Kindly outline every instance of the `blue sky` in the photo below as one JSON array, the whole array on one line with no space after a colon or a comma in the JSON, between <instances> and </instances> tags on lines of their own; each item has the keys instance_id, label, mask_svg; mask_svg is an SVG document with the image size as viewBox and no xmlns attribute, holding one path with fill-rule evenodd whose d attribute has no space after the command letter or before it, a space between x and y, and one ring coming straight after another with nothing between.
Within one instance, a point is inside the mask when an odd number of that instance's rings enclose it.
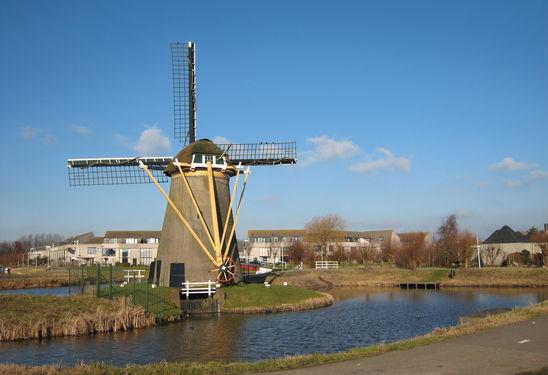
<instances>
[{"instance_id":1,"label":"blue sky","mask_svg":"<svg viewBox=\"0 0 548 375\"><path fill-rule=\"evenodd\" d=\"M299 166L253 168L238 230L241 238L248 229L301 227L314 216L337 212L346 218L349 229L435 230L445 216L456 213L462 226L485 236L506 223L519 230L548 222L548 163L546 149L548 129L548 3L544 1L312 1L182 2L122 1L5 1L0 10L0 122L3 133L0 142L2 177L0 200L0 239L12 239L29 232L57 232L69 235L90 230L99 235L108 229L160 229L166 204L151 185L68 188L65 163L68 158L136 155L138 150L173 156L180 146L172 137L172 102L169 42L193 40L198 44L198 137L223 137L235 142L296 140L299 148Z\"/></svg>"}]
</instances>

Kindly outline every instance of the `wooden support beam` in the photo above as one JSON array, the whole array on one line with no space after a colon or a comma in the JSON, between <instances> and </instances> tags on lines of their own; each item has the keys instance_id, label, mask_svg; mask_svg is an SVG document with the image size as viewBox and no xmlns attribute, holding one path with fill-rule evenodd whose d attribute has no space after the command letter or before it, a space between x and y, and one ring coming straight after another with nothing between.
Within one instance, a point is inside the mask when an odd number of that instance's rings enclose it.
<instances>
[{"instance_id":1,"label":"wooden support beam","mask_svg":"<svg viewBox=\"0 0 548 375\"><path fill-rule=\"evenodd\" d=\"M229 223L230 216L232 211L232 207L236 193L240 173L241 163L240 163L237 169L236 179L235 180L232 191L230 199L229 207L228 208L226 218L220 243L222 247L223 245L224 247L224 240L225 240L228 227ZM226 256L227 251L225 249L223 256L223 261Z\"/></svg>"},{"instance_id":2,"label":"wooden support beam","mask_svg":"<svg viewBox=\"0 0 548 375\"><path fill-rule=\"evenodd\" d=\"M239 217L241 206L249 175L251 173L249 168L249 166L245 172L245 176L243 185L239 200L236 211L236 216L234 219L234 223L231 229L227 244L224 251L223 258L226 258L230 249L231 244Z\"/></svg>"},{"instance_id":3,"label":"wooden support beam","mask_svg":"<svg viewBox=\"0 0 548 375\"><path fill-rule=\"evenodd\" d=\"M220 242L219 227L217 211L217 207L215 197L215 186L212 165L212 161L207 161L207 167L209 187L210 202L211 210L211 214L213 225L213 232L215 247L214 246L217 261L219 262L222 261L221 248Z\"/></svg>"},{"instance_id":4,"label":"wooden support beam","mask_svg":"<svg viewBox=\"0 0 548 375\"><path fill-rule=\"evenodd\" d=\"M139 161L139 166L145 171L151 180L155 185L162 195L166 200L168 204L174 211L183 224L189 231L204 253L216 267L221 265L213 257L198 236L184 217L169 197L165 190L161 186L145 164Z\"/></svg>"},{"instance_id":5,"label":"wooden support beam","mask_svg":"<svg viewBox=\"0 0 548 375\"><path fill-rule=\"evenodd\" d=\"M181 162L180 164L176 158L172 164L176 165L183 179L185 185L195 208L198 213L198 216L207 235L213 248L216 246L213 239L210 231L203 217L202 212L199 207L196 199L189 184L188 180L181 167Z\"/></svg>"}]
</instances>

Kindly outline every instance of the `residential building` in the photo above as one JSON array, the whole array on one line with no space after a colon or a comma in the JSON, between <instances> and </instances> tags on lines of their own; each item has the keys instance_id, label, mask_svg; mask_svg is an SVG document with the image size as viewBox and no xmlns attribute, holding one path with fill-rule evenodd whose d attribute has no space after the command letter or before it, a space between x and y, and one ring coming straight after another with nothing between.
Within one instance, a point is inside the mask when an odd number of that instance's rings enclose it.
<instances>
[{"instance_id":1,"label":"residential building","mask_svg":"<svg viewBox=\"0 0 548 375\"><path fill-rule=\"evenodd\" d=\"M54 265L81 264L113 264L148 265L156 258L161 231L107 231L103 237L96 237L90 232L72 237L60 243L31 249L29 256L31 262Z\"/></svg>"},{"instance_id":2,"label":"residential building","mask_svg":"<svg viewBox=\"0 0 548 375\"><path fill-rule=\"evenodd\" d=\"M269 229L265 230L248 230L248 241L242 250L240 248L240 257L245 260L260 260L272 262L286 261L289 249L293 243L300 241L304 241L305 234L305 230L301 229ZM323 249L327 255L332 255L338 248L347 253L364 246L370 246L375 250L379 252L386 246L396 247L400 245L400 240L398 235L392 230L380 230L376 231L336 231L333 242L327 243L327 249Z\"/></svg>"},{"instance_id":3,"label":"residential building","mask_svg":"<svg viewBox=\"0 0 548 375\"><path fill-rule=\"evenodd\" d=\"M524 250L528 251L531 256L542 253L540 247L536 244L531 242L527 236L519 232L513 230L508 226L506 225L501 228L493 232L480 246L481 257L484 265L491 266L501 265L513 254L519 254Z\"/></svg>"}]
</instances>

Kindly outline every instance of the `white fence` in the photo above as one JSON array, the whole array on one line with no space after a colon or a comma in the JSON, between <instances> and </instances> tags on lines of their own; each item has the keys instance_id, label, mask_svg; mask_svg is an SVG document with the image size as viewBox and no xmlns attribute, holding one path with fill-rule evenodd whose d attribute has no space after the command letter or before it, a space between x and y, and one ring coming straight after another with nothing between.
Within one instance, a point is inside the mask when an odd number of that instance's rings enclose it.
<instances>
[{"instance_id":1,"label":"white fence","mask_svg":"<svg viewBox=\"0 0 548 375\"><path fill-rule=\"evenodd\" d=\"M190 295L194 295L198 294L203 295L207 294L208 297L214 294L216 290L221 285L209 280L206 282L189 282L187 281L183 283L183 287L181 290L183 295L188 299Z\"/></svg>"},{"instance_id":2,"label":"white fence","mask_svg":"<svg viewBox=\"0 0 548 375\"><path fill-rule=\"evenodd\" d=\"M132 281L136 279L137 279L137 282L141 282L142 280L145 276L143 275L144 271L145 270L139 269L135 269L137 270L131 269L126 269L128 270L123 270L125 273L124 277L126 280L126 284L129 284L131 280Z\"/></svg>"},{"instance_id":3,"label":"white fence","mask_svg":"<svg viewBox=\"0 0 548 375\"><path fill-rule=\"evenodd\" d=\"M339 263L338 261L316 261L315 264L315 268L318 269L338 269Z\"/></svg>"}]
</instances>

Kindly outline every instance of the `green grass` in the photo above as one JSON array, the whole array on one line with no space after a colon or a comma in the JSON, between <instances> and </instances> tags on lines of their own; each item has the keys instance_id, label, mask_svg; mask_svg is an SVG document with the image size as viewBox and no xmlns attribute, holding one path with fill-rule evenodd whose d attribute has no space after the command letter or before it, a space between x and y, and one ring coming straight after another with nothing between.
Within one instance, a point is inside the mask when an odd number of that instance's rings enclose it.
<instances>
[{"instance_id":1,"label":"green grass","mask_svg":"<svg viewBox=\"0 0 548 375\"><path fill-rule=\"evenodd\" d=\"M223 311L234 312L267 312L280 310L297 310L316 307L308 304L314 301L327 298L323 294L310 290L289 286L273 285L268 288L261 284L242 284L234 286L222 288L220 291L225 293L225 301L223 307ZM331 299L328 303L323 305L330 304Z\"/></svg>"},{"instance_id":2,"label":"green grass","mask_svg":"<svg viewBox=\"0 0 548 375\"><path fill-rule=\"evenodd\" d=\"M187 374L200 375L253 373L302 368L373 356L396 350L404 350L419 346L441 342L451 338L505 325L539 316L548 314L548 300L541 303L503 313L474 319L464 324L443 329L438 329L426 335L417 337L388 344L379 344L338 353L324 354L314 354L251 362L231 362L221 361L199 362L162 362L145 365L132 365L122 368L118 368L103 364L80 364L75 367L49 366L37 366L0 365L0 374L27 375L66 375L70 374L85 375L118 375L141 374L167 375L174 374ZM528 374L546 374L545 368Z\"/></svg>"}]
</instances>

